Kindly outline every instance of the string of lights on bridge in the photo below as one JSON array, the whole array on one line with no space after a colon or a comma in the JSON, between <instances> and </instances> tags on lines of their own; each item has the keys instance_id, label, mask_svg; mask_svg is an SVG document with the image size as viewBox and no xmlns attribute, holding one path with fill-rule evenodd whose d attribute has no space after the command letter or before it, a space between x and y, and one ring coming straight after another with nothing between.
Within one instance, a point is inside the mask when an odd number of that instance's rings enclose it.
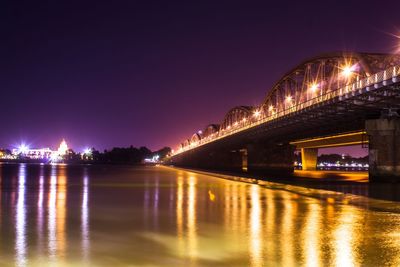
<instances>
[{"instance_id":1,"label":"string of lights on bridge","mask_svg":"<svg viewBox=\"0 0 400 267\"><path fill-rule=\"evenodd\" d=\"M354 62L354 60L344 58L341 65L336 66L336 76L319 80L308 77L308 81L302 81L305 88L304 93L299 95L298 92L284 92L284 97L279 98L279 92L275 94L275 105L271 103L274 96L270 93L267 98L261 106L254 108L250 108L247 115L229 123L224 127L222 125L212 133L208 134L199 131L192 136L193 137L184 141L176 150L172 150L172 156L215 141L248 129L304 109L330 100L336 98L346 97L363 88L374 88L380 83L393 79L399 79L400 73L400 61L396 60L396 64L376 73L361 73L362 66L361 62ZM331 81L333 77L337 87L327 88L327 79ZM324 74L316 74L317 77ZM268 107L264 103L269 103Z\"/></svg>"}]
</instances>

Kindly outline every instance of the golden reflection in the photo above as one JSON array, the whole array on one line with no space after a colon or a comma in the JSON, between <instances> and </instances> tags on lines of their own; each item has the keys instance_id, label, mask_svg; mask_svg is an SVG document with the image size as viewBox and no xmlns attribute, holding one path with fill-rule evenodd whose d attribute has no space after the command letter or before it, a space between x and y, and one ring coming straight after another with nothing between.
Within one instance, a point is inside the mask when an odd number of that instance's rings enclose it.
<instances>
[{"instance_id":1,"label":"golden reflection","mask_svg":"<svg viewBox=\"0 0 400 267\"><path fill-rule=\"evenodd\" d=\"M57 166L52 164L51 169L50 186L48 200L48 246L49 260L54 261L56 256L57 245L56 226L56 208L57 186Z\"/></svg>"},{"instance_id":2,"label":"golden reflection","mask_svg":"<svg viewBox=\"0 0 400 267\"><path fill-rule=\"evenodd\" d=\"M214 202L216 197L215 198L215 194L210 190L208 190L208 193L210 201Z\"/></svg>"},{"instance_id":3,"label":"golden reflection","mask_svg":"<svg viewBox=\"0 0 400 267\"><path fill-rule=\"evenodd\" d=\"M88 261L90 247L89 230L89 208L88 204L89 200L89 178L87 174L87 169L85 169L84 172L82 194L81 215L81 225L82 245L83 261Z\"/></svg>"},{"instance_id":4,"label":"golden reflection","mask_svg":"<svg viewBox=\"0 0 400 267\"><path fill-rule=\"evenodd\" d=\"M277 252L276 242L274 242L274 235L275 237L277 233L276 230L276 206L275 208L276 201L274 197L274 191L270 190L265 190L266 200L266 215L265 222L266 236L269 240L268 245L266 252L266 258L268 262L275 262L276 260L276 250Z\"/></svg>"},{"instance_id":5,"label":"golden reflection","mask_svg":"<svg viewBox=\"0 0 400 267\"><path fill-rule=\"evenodd\" d=\"M26 170L26 164L19 164L18 183L18 196L16 208L16 215L15 219L16 221L15 228L16 234L15 241L16 263L17 266L27 266L27 251L26 228L26 218L25 195Z\"/></svg>"},{"instance_id":6,"label":"golden reflection","mask_svg":"<svg viewBox=\"0 0 400 267\"><path fill-rule=\"evenodd\" d=\"M195 176L191 175L188 179L187 196L186 202L185 199L185 194L183 178L182 176L178 176L177 183L176 213L177 223L177 230L178 252L181 257L188 257L193 263L198 256L197 223L196 211L197 201L196 196L197 192L196 183L197 185L197 180ZM186 209L184 210L184 203L188 203L185 205Z\"/></svg>"},{"instance_id":7,"label":"golden reflection","mask_svg":"<svg viewBox=\"0 0 400 267\"><path fill-rule=\"evenodd\" d=\"M320 250L322 245L321 242L320 232L322 228L321 221L321 216L320 205L316 203L310 203L308 206L308 212L305 216L306 221L305 222L303 234L303 240L304 244L303 245L304 251L305 265L312 267L317 266L321 266L321 252Z\"/></svg>"},{"instance_id":8,"label":"golden reflection","mask_svg":"<svg viewBox=\"0 0 400 267\"><path fill-rule=\"evenodd\" d=\"M196 184L197 180L195 176L189 176L188 195L187 218L188 237L188 241L189 257L193 260L194 260L197 254L197 246L198 248L197 240L197 236L196 213Z\"/></svg>"},{"instance_id":9,"label":"golden reflection","mask_svg":"<svg viewBox=\"0 0 400 267\"><path fill-rule=\"evenodd\" d=\"M225 186L224 191L224 221L225 229L230 229L231 223L231 184L229 183Z\"/></svg>"},{"instance_id":10,"label":"golden reflection","mask_svg":"<svg viewBox=\"0 0 400 267\"><path fill-rule=\"evenodd\" d=\"M338 220L338 224L335 229L334 234L335 261L335 265L339 267L354 266L360 266L360 260L357 256L356 251L356 244L355 236L357 235L355 227L357 223L358 211L357 209L350 209L345 205L339 214Z\"/></svg>"},{"instance_id":11,"label":"golden reflection","mask_svg":"<svg viewBox=\"0 0 400 267\"><path fill-rule=\"evenodd\" d=\"M177 187L176 208L177 229L178 247L178 252L182 257L184 254L184 250L183 229L183 178L182 176L178 176L177 181Z\"/></svg>"},{"instance_id":12,"label":"golden reflection","mask_svg":"<svg viewBox=\"0 0 400 267\"><path fill-rule=\"evenodd\" d=\"M361 182L365 183L368 182L368 172L363 171L355 172L348 171L326 170L294 170L294 175L298 177L302 177L320 179L333 177L339 180L348 181L352 181Z\"/></svg>"},{"instance_id":13,"label":"golden reflection","mask_svg":"<svg viewBox=\"0 0 400 267\"><path fill-rule=\"evenodd\" d=\"M293 199L296 197L291 197L288 193L283 202L284 208L282 222L282 242L281 255L284 255L282 259L283 266L288 266L288 267L297 265L295 264L294 253L295 249L293 236L295 235L294 223L297 218L297 202Z\"/></svg>"},{"instance_id":14,"label":"golden reflection","mask_svg":"<svg viewBox=\"0 0 400 267\"><path fill-rule=\"evenodd\" d=\"M247 208L248 210L247 201L247 185L241 184L240 187L239 192L240 190L239 196L240 194L240 202L239 200L240 212L238 226L239 229L247 229L248 226L247 221Z\"/></svg>"},{"instance_id":15,"label":"golden reflection","mask_svg":"<svg viewBox=\"0 0 400 267\"><path fill-rule=\"evenodd\" d=\"M326 200L327 202L331 204L335 203L335 199L331 197L328 197Z\"/></svg>"},{"instance_id":16,"label":"golden reflection","mask_svg":"<svg viewBox=\"0 0 400 267\"><path fill-rule=\"evenodd\" d=\"M240 232L239 227L239 203L238 184L236 183L234 184L232 184L232 191L231 189L232 194L230 197L231 200L232 198L232 213L231 218L232 230L236 233ZM240 234L236 234L235 237L239 237Z\"/></svg>"},{"instance_id":17,"label":"golden reflection","mask_svg":"<svg viewBox=\"0 0 400 267\"><path fill-rule=\"evenodd\" d=\"M232 242L232 246L239 250L243 248L242 241L244 236L248 235L247 228L247 221L248 217L247 210L247 185L239 183L230 183L226 185L224 196L224 219L226 235L229 235Z\"/></svg>"},{"instance_id":18,"label":"golden reflection","mask_svg":"<svg viewBox=\"0 0 400 267\"><path fill-rule=\"evenodd\" d=\"M250 223L250 246L249 250L250 254L250 260L251 266L263 266L262 247L262 242L261 225L262 221L261 216L260 192L260 187L257 185L251 185L251 200Z\"/></svg>"},{"instance_id":19,"label":"golden reflection","mask_svg":"<svg viewBox=\"0 0 400 267\"><path fill-rule=\"evenodd\" d=\"M58 259L61 259L65 257L66 243L65 222L66 224L66 194L67 190L66 183L66 167L62 166L52 165L51 168L50 187L48 201L48 246L49 260L54 262ZM57 168L60 168L58 175L57 174Z\"/></svg>"},{"instance_id":20,"label":"golden reflection","mask_svg":"<svg viewBox=\"0 0 400 267\"><path fill-rule=\"evenodd\" d=\"M232 235L234 244L240 244L241 239L243 238L243 234L240 228L239 213L239 200L238 187L238 183L233 183L230 185L232 188L231 193L233 194L229 196L229 199L231 199L232 206L230 210L231 210L230 219L229 217L230 224L231 222L230 228L233 234Z\"/></svg>"},{"instance_id":21,"label":"golden reflection","mask_svg":"<svg viewBox=\"0 0 400 267\"><path fill-rule=\"evenodd\" d=\"M326 217L328 221L334 220L335 212L335 210L334 205L328 205L326 208Z\"/></svg>"},{"instance_id":22,"label":"golden reflection","mask_svg":"<svg viewBox=\"0 0 400 267\"><path fill-rule=\"evenodd\" d=\"M2 183L2 164L0 161L0 230L1 232L2 220L2 200L1 202L2 196L2 192L3 188ZM1 234L0 236L0 243L1 241ZM0 253L1 255L1 251L0 249Z\"/></svg>"},{"instance_id":23,"label":"golden reflection","mask_svg":"<svg viewBox=\"0 0 400 267\"><path fill-rule=\"evenodd\" d=\"M57 185L57 206L56 204L57 210L57 219L56 217L57 225L57 256L59 259L65 257L66 241L65 225L66 219L66 198L67 194L66 179L66 166L60 166L59 171Z\"/></svg>"}]
</instances>

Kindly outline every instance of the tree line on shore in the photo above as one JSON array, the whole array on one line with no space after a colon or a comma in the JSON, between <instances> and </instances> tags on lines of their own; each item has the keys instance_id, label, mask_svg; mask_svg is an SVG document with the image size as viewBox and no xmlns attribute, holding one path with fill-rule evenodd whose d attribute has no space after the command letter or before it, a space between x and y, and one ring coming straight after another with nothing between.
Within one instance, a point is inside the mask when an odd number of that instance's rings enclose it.
<instances>
[{"instance_id":1,"label":"tree line on shore","mask_svg":"<svg viewBox=\"0 0 400 267\"><path fill-rule=\"evenodd\" d=\"M99 151L94 148L90 149L90 153L78 154L72 151L67 154L65 160L70 161L88 161L96 163L104 163L127 164L136 164L143 163L146 158L151 158L157 155L161 159L165 158L171 151L170 147L165 147L156 151L152 151L146 147L143 146L138 148L131 146L129 147L115 147L110 150Z\"/></svg>"},{"instance_id":2,"label":"tree line on shore","mask_svg":"<svg viewBox=\"0 0 400 267\"><path fill-rule=\"evenodd\" d=\"M102 152L94 148L88 150L83 153L78 153L71 149L68 149L65 154L61 157L62 162L75 163L88 162L93 163L116 164L138 164L143 163L145 159L150 158L157 156L158 159L161 160L171 153L171 149L169 147L165 147L156 151L152 151L146 147L143 146L138 148L131 146L129 147L115 147L110 150L105 150ZM2 157L5 155L11 155L11 151L7 149L2 149L0 152L3 160L11 161L26 162L37 162L35 161L44 162L46 159L32 159L26 156L21 153L14 158L6 157Z\"/></svg>"}]
</instances>

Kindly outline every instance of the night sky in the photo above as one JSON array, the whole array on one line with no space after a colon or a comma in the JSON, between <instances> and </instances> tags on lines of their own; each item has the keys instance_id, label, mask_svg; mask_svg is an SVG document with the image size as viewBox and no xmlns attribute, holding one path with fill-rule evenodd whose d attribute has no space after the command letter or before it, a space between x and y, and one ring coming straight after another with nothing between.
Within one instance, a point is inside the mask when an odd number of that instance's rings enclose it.
<instances>
[{"instance_id":1,"label":"night sky","mask_svg":"<svg viewBox=\"0 0 400 267\"><path fill-rule=\"evenodd\" d=\"M341 50L351 50L365 52L394 52L399 39L392 35L400 34L400 1L282 1L105 1L18 1L2 2L0 14L1 41L0 80L1 117L0 146L10 148L23 141L35 147L49 146L55 148L63 137L77 152L87 146L103 149L118 146L147 146L152 149L175 145L210 123L219 123L229 109L237 105L256 105L261 103L271 86L287 71L305 59L322 53Z\"/></svg>"}]
</instances>

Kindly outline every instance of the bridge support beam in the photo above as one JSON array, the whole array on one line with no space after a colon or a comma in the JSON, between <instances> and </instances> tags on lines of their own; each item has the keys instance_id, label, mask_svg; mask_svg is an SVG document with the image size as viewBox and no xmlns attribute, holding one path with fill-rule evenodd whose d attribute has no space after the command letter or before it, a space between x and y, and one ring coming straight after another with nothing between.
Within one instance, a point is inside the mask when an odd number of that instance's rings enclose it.
<instances>
[{"instance_id":1,"label":"bridge support beam","mask_svg":"<svg viewBox=\"0 0 400 267\"><path fill-rule=\"evenodd\" d=\"M302 170L316 170L317 164L318 148L301 148Z\"/></svg>"},{"instance_id":2,"label":"bridge support beam","mask_svg":"<svg viewBox=\"0 0 400 267\"><path fill-rule=\"evenodd\" d=\"M247 150L248 172L251 173L272 174L270 175L278 174L282 175L289 174L293 173L294 168L293 164L294 158L294 153L295 147L289 144L279 144L272 142L265 141L267 142L258 142L247 145Z\"/></svg>"},{"instance_id":3,"label":"bridge support beam","mask_svg":"<svg viewBox=\"0 0 400 267\"><path fill-rule=\"evenodd\" d=\"M380 118L382 119L368 120L366 122L366 130L369 137L369 179L373 182L400 182L400 118Z\"/></svg>"}]
</instances>

